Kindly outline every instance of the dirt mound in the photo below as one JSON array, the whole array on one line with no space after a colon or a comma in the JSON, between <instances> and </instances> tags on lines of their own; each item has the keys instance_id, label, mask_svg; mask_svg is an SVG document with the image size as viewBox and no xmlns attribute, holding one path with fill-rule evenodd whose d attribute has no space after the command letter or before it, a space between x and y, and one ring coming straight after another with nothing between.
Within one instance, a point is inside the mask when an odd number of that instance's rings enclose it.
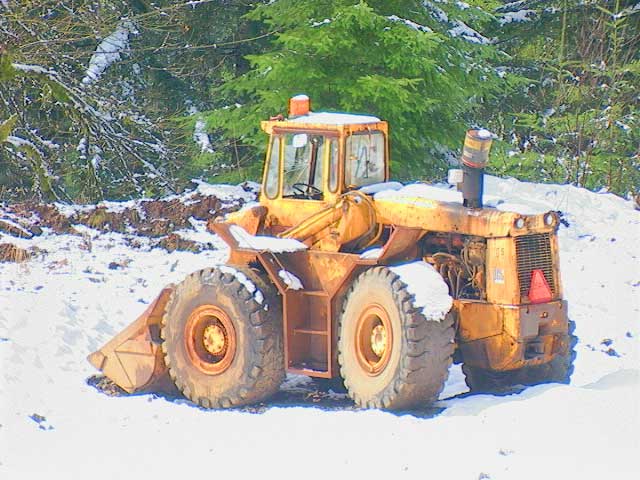
<instances>
[{"instance_id":1,"label":"dirt mound","mask_svg":"<svg viewBox=\"0 0 640 480\"><path fill-rule=\"evenodd\" d=\"M16 246L10 243L0 243L0 262L11 262L20 263L25 261L31 258L30 252L26 250Z\"/></svg>"},{"instance_id":2,"label":"dirt mound","mask_svg":"<svg viewBox=\"0 0 640 480\"><path fill-rule=\"evenodd\" d=\"M70 219L63 215L54 204L46 204L33 201L29 201L8 206L3 209L5 214L11 214L15 216L24 228L29 230L34 235L41 235L43 227L49 228L56 233L77 233L72 228Z\"/></svg>"},{"instance_id":3,"label":"dirt mound","mask_svg":"<svg viewBox=\"0 0 640 480\"><path fill-rule=\"evenodd\" d=\"M123 233L131 233L151 237L161 237L170 234L179 229L191 228L190 218L198 220L206 220L213 217L223 216L228 213L237 209L239 205L226 203L213 196L205 196L197 193L185 201L184 197L178 197L167 200L147 200L141 201L130 207L126 207L120 210L114 210L109 206L99 205L92 209L85 210L71 216L70 221L75 224L82 224L98 230L106 232L113 231Z\"/></svg>"},{"instance_id":4,"label":"dirt mound","mask_svg":"<svg viewBox=\"0 0 640 480\"><path fill-rule=\"evenodd\" d=\"M217 190L214 186L156 200L146 199L123 202L104 202L94 205L73 205L49 204L30 201L9 205L0 205L0 233L10 237L31 239L42 234L46 228L57 234L80 234L74 226L83 225L102 232L116 232L128 235L131 246L136 246L136 236L143 236L153 239L151 246L164 248L169 251L180 250L200 252L205 246L195 241L186 238L175 232L195 230L199 221L202 225L211 219L223 216L238 209L248 201L254 200L256 193L256 185L248 183L235 187L227 187L233 191ZM22 261L29 258L29 252L10 243L4 243L0 255L0 261Z\"/></svg>"}]
</instances>

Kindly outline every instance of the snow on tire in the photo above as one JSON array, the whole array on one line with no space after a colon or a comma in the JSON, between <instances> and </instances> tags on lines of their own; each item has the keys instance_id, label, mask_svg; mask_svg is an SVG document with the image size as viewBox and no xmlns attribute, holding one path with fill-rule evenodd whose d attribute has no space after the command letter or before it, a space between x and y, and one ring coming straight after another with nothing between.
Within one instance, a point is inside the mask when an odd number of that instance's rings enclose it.
<instances>
[{"instance_id":1,"label":"snow on tire","mask_svg":"<svg viewBox=\"0 0 640 480\"><path fill-rule=\"evenodd\" d=\"M435 286L433 295L443 297L434 302L447 310L443 312L425 308L422 301L416 302L416 295L411 292L417 285L408 285L408 279L392 268L380 266L364 271L354 282L345 299L339 327L338 358L341 374L350 397L361 407L393 409L410 409L436 401L447 379L454 349L454 338L453 317L448 313L451 303L447 288L441 278L432 278L422 286L428 288L439 281L445 287Z\"/></svg>"},{"instance_id":2,"label":"snow on tire","mask_svg":"<svg viewBox=\"0 0 640 480\"><path fill-rule=\"evenodd\" d=\"M263 400L277 391L284 377L284 354L279 300L275 288L261 277L258 271L252 269L221 266L194 272L178 285L170 298L162 324L161 336L164 341L162 346L171 377L184 396L206 408L225 408L253 403Z\"/></svg>"}]
</instances>

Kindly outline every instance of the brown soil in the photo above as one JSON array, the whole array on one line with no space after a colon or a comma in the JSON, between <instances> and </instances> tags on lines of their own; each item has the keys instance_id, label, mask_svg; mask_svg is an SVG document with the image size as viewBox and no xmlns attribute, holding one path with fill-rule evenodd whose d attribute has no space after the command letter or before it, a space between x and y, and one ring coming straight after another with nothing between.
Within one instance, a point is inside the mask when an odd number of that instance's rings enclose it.
<instances>
[{"instance_id":1,"label":"brown soil","mask_svg":"<svg viewBox=\"0 0 640 480\"><path fill-rule=\"evenodd\" d=\"M20 263L28 260L31 258L31 254L26 250L9 243L2 243L0 246L0 262L11 262Z\"/></svg>"},{"instance_id":2,"label":"brown soil","mask_svg":"<svg viewBox=\"0 0 640 480\"><path fill-rule=\"evenodd\" d=\"M172 233L162 238L159 242L158 245L170 252L177 250L197 252L201 251L201 248L199 244L191 240L185 239L174 233Z\"/></svg>"},{"instance_id":3,"label":"brown soil","mask_svg":"<svg viewBox=\"0 0 640 480\"><path fill-rule=\"evenodd\" d=\"M243 205L243 201L222 201L216 197L196 193L188 197L169 197L165 199L139 201L132 207L125 208L118 212L109 211L105 206L90 206L67 217L53 204L47 204L30 201L9 205L0 205L0 232L16 237L29 238L42 234L43 228L47 228L56 233L78 235L74 225L84 225L103 232L116 232L153 238L152 246L162 247L169 251L182 250L198 252L203 247L195 242L183 238L174 232L184 229L193 229L189 219L207 221L234 211ZM0 252L0 261L23 261L29 258L29 253L7 243ZM129 243L134 247L139 243L135 238L129 238ZM8 220L3 222L3 217Z\"/></svg>"},{"instance_id":4,"label":"brown soil","mask_svg":"<svg viewBox=\"0 0 640 480\"><path fill-rule=\"evenodd\" d=\"M39 203L34 201L28 201L5 207L5 210L16 215L22 219L22 226L27 229L34 235L38 235L42 233L42 227L47 227L58 233L76 233L71 226L70 220L59 212L55 205Z\"/></svg>"}]
</instances>

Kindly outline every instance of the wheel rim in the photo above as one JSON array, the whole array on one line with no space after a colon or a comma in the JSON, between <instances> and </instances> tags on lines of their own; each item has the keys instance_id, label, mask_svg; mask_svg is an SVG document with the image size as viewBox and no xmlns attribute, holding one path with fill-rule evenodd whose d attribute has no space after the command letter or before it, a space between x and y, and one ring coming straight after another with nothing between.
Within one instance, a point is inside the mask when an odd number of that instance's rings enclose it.
<instances>
[{"instance_id":1,"label":"wheel rim","mask_svg":"<svg viewBox=\"0 0 640 480\"><path fill-rule=\"evenodd\" d=\"M355 339L355 350L358 361L361 367L368 375L375 376L380 374L388 364L390 359L393 342L393 333L389 316L387 313L380 305L374 304L365 308L358 318Z\"/></svg>"},{"instance_id":2,"label":"wheel rim","mask_svg":"<svg viewBox=\"0 0 640 480\"><path fill-rule=\"evenodd\" d=\"M236 334L233 324L227 314L217 306L211 305L203 305L193 311L186 322L184 335L187 353L193 365L205 374L212 375L217 375L227 370L231 364L235 355L236 347Z\"/></svg>"}]
</instances>

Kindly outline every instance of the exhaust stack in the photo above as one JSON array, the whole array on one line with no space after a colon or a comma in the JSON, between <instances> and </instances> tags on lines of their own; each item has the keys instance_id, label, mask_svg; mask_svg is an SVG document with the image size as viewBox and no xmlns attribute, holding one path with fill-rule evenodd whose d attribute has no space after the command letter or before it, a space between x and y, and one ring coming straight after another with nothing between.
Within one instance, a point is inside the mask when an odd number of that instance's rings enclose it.
<instances>
[{"instance_id":1,"label":"exhaust stack","mask_svg":"<svg viewBox=\"0 0 640 480\"><path fill-rule=\"evenodd\" d=\"M306 115L310 113L310 100L307 95L301 94L302 95L297 95L289 99L289 117L293 118Z\"/></svg>"},{"instance_id":2,"label":"exhaust stack","mask_svg":"<svg viewBox=\"0 0 640 480\"><path fill-rule=\"evenodd\" d=\"M463 198L463 205L470 208L482 208L482 202L484 178L484 168L488 162L489 152L492 141L492 134L488 130L482 129L472 129L467 131L463 147L462 162L462 166L463 176L462 180L458 185L458 190L462 192Z\"/></svg>"}]
</instances>

